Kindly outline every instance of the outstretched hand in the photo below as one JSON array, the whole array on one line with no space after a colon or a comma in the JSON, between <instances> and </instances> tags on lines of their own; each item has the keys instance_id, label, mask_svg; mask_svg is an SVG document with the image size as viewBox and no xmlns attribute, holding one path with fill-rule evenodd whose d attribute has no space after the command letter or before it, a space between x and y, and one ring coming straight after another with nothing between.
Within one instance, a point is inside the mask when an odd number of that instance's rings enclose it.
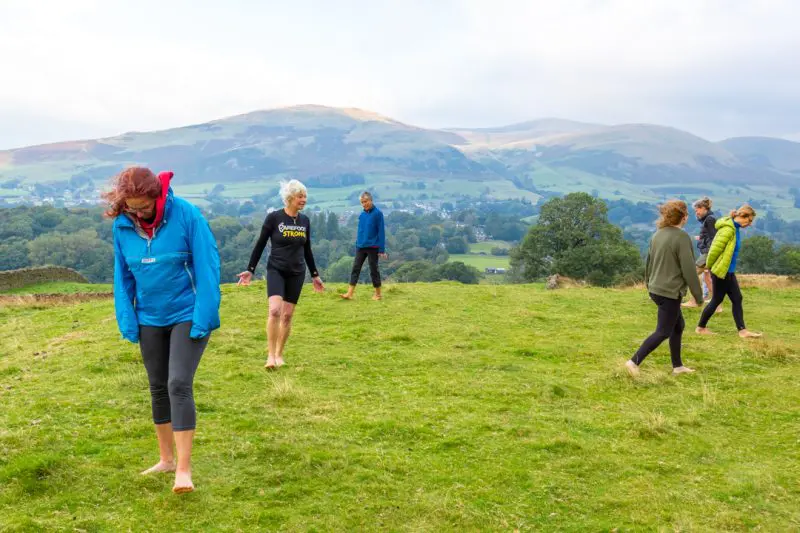
<instances>
[{"instance_id":1,"label":"outstretched hand","mask_svg":"<svg viewBox=\"0 0 800 533\"><path fill-rule=\"evenodd\" d=\"M242 285L247 286L251 284L253 274L249 271L245 271L240 273L236 276L239 278L237 285Z\"/></svg>"},{"instance_id":2,"label":"outstretched hand","mask_svg":"<svg viewBox=\"0 0 800 533\"><path fill-rule=\"evenodd\" d=\"M322 293L324 290L324 285L320 277L316 277L312 278L313 286L314 290L318 293Z\"/></svg>"}]
</instances>

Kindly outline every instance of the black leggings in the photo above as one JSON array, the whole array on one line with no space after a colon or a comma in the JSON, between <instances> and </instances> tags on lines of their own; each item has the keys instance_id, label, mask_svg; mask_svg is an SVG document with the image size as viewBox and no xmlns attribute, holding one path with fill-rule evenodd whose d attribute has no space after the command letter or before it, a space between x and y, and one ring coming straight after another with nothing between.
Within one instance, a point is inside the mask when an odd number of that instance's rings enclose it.
<instances>
[{"instance_id":1,"label":"black leggings","mask_svg":"<svg viewBox=\"0 0 800 533\"><path fill-rule=\"evenodd\" d=\"M369 259L370 276L372 281L373 287L377 288L381 287L381 279L378 267L378 256L379 252L377 248L359 248L357 250L350 278L350 285L356 285L358 282L361 270L365 259Z\"/></svg>"},{"instance_id":2,"label":"black leggings","mask_svg":"<svg viewBox=\"0 0 800 533\"><path fill-rule=\"evenodd\" d=\"M743 308L742 304L743 298L735 273L728 273L724 279L716 276L712 274L713 297L702 312L698 327L705 328L718 307L723 301L727 294L732 304L732 311L735 323L738 330L742 330L746 329L744 321Z\"/></svg>"},{"instance_id":3,"label":"black leggings","mask_svg":"<svg viewBox=\"0 0 800 533\"><path fill-rule=\"evenodd\" d=\"M148 376L151 394L153 420L155 424L172 423L174 431L194 430L196 423L196 411L193 396L193 379L200 360L210 336L196 340L189 338L192 322L184 322L168 327L140 326L140 348Z\"/></svg>"},{"instance_id":4,"label":"black leggings","mask_svg":"<svg viewBox=\"0 0 800 533\"><path fill-rule=\"evenodd\" d=\"M658 307L658 316L656 330L642 344L631 360L637 365L641 364L645 358L661 344L664 340L669 339L670 350L673 368L684 366L681 359L681 346L682 334L685 328L685 322L681 310L681 299L673 299L650 293L650 297Z\"/></svg>"}]
</instances>

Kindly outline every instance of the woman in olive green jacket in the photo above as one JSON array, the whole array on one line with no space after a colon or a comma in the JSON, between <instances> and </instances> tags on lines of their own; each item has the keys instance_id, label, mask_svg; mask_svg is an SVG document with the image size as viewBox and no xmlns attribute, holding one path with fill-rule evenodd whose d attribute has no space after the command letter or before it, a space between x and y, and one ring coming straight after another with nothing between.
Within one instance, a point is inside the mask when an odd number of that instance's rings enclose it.
<instances>
[{"instance_id":1,"label":"woman in olive green jacket","mask_svg":"<svg viewBox=\"0 0 800 533\"><path fill-rule=\"evenodd\" d=\"M692 241L688 234L682 229L688 219L688 209L685 201L673 200L659 206L661 216L657 223L658 229L651 239L647 260L645 275L648 291L651 299L658 307L656 330L646 339L630 360L626 362L626 369L633 377L639 373L639 367L648 355L668 339L674 375L694 372L693 369L684 366L681 357L682 334L685 328L685 322L681 312L681 301L688 288L696 300L702 301L702 289L696 272Z\"/></svg>"},{"instance_id":2,"label":"woman in olive green jacket","mask_svg":"<svg viewBox=\"0 0 800 533\"><path fill-rule=\"evenodd\" d=\"M745 204L737 210L732 211L729 217L724 217L716 222L717 233L709 250L706 264L712 274L713 297L703 311L696 332L700 334L712 334L706 325L727 294L732 304L733 316L741 338L760 337L760 333L751 332L746 329L743 314L742 297L735 271L741 243L740 229L750 226L753 222L756 214L752 207Z\"/></svg>"}]
</instances>

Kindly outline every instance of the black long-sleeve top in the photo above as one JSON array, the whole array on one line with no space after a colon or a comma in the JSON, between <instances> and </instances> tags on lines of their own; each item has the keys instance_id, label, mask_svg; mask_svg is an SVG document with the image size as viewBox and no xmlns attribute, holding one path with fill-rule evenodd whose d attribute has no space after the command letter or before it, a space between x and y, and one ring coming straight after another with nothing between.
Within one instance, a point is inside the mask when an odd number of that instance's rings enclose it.
<instances>
[{"instance_id":1,"label":"black long-sleeve top","mask_svg":"<svg viewBox=\"0 0 800 533\"><path fill-rule=\"evenodd\" d=\"M294 217L288 215L285 210L281 209L268 214L262 227L261 233L252 253L247 270L254 273L268 240L272 243L271 251L268 261L268 268L273 268L286 274L293 275L304 274L307 265L312 277L319 276L311 249L311 238L310 221L308 217L300 213Z\"/></svg>"},{"instance_id":2,"label":"black long-sleeve top","mask_svg":"<svg viewBox=\"0 0 800 533\"><path fill-rule=\"evenodd\" d=\"M716 222L716 218L710 210L705 217L700 221L702 225L697 246L699 250L702 254L707 254L710 248L717 231L715 226Z\"/></svg>"}]
</instances>

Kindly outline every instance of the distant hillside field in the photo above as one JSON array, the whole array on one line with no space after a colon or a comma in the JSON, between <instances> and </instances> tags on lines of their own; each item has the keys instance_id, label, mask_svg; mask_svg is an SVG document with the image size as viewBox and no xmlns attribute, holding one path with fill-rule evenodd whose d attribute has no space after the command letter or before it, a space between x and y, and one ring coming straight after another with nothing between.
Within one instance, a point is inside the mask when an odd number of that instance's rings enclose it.
<instances>
[{"instance_id":1,"label":"distant hillside field","mask_svg":"<svg viewBox=\"0 0 800 533\"><path fill-rule=\"evenodd\" d=\"M508 268L509 264L509 256L499 256L471 254L449 254L449 262L454 262L459 261L471 266L473 266L483 272L485 268Z\"/></svg>"},{"instance_id":2,"label":"distant hillside field","mask_svg":"<svg viewBox=\"0 0 800 533\"><path fill-rule=\"evenodd\" d=\"M350 303L338 298L345 286L331 284L323 295L304 290L287 350L287 367L275 373L264 372L266 300L263 281L250 287L223 286L222 328L214 333L197 373L195 387L199 421L193 467L196 493L175 497L170 476L142 477L137 473L157 460L147 381L137 346L120 340L111 299L70 305L0 307L0 516L3 530L172 530L176 525L196 530L629 531L794 531L800 526L800 460L797 434L800 405L800 288L743 288L748 328L765 332L765 339L747 343L738 338L729 310L713 319L714 338L686 334L683 357L698 373L678 378L671 376L667 347L662 347L645 362L642 376L633 382L621 366L653 328L657 311L643 290L570 289L551 291L532 285L388 284L383 302L373 302L365 289ZM699 312L685 311L688 326L694 326Z\"/></svg>"}]
</instances>

